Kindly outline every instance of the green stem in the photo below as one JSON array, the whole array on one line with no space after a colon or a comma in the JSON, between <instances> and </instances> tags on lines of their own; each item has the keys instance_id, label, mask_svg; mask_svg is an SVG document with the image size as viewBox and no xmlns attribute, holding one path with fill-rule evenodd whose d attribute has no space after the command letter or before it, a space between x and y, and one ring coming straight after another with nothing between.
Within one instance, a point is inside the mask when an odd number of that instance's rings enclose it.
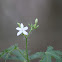
<instances>
[{"instance_id":1,"label":"green stem","mask_svg":"<svg viewBox=\"0 0 62 62\"><path fill-rule=\"evenodd\" d=\"M30 34L32 30L32 28L31 28L28 35L26 37L25 35L26 41L26 50L27 58L27 62L30 62L28 56L28 52L27 43L27 39Z\"/></svg>"},{"instance_id":2,"label":"green stem","mask_svg":"<svg viewBox=\"0 0 62 62\"><path fill-rule=\"evenodd\" d=\"M32 30L32 28L31 28L28 35L27 34L27 39L30 34Z\"/></svg>"},{"instance_id":3,"label":"green stem","mask_svg":"<svg viewBox=\"0 0 62 62\"><path fill-rule=\"evenodd\" d=\"M26 39L26 50L27 58L27 62L30 62L28 57L28 53L27 42L27 36Z\"/></svg>"}]
</instances>

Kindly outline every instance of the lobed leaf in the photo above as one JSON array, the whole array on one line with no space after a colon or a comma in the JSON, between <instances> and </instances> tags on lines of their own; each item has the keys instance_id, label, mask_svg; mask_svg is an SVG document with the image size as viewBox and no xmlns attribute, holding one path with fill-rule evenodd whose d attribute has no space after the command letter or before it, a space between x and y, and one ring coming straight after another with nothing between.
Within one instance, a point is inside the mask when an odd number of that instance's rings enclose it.
<instances>
[{"instance_id":1,"label":"lobed leaf","mask_svg":"<svg viewBox=\"0 0 62 62\"><path fill-rule=\"evenodd\" d=\"M30 60L37 59L37 58L41 58L41 56L45 53L41 52L36 52L38 53L33 54L30 56L29 57Z\"/></svg>"},{"instance_id":2,"label":"lobed leaf","mask_svg":"<svg viewBox=\"0 0 62 62\"><path fill-rule=\"evenodd\" d=\"M40 62L51 62L51 56L46 54L45 56L44 54L43 60L40 60Z\"/></svg>"}]
</instances>

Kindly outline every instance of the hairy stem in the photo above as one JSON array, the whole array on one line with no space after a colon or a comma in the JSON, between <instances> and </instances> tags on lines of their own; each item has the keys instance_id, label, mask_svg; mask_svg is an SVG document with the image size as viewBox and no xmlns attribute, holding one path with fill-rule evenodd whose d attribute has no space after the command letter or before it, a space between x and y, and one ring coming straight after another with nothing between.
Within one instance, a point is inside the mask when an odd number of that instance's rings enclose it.
<instances>
[{"instance_id":1,"label":"hairy stem","mask_svg":"<svg viewBox=\"0 0 62 62\"><path fill-rule=\"evenodd\" d=\"M27 62L30 62L28 56L28 52L27 43L27 39L30 34L32 30L32 28L31 28L28 35L26 37L25 35L26 41L26 52L27 58Z\"/></svg>"},{"instance_id":2,"label":"hairy stem","mask_svg":"<svg viewBox=\"0 0 62 62\"><path fill-rule=\"evenodd\" d=\"M27 62L30 62L28 57L28 53L27 42L27 37L26 40L26 50L27 58Z\"/></svg>"}]
</instances>

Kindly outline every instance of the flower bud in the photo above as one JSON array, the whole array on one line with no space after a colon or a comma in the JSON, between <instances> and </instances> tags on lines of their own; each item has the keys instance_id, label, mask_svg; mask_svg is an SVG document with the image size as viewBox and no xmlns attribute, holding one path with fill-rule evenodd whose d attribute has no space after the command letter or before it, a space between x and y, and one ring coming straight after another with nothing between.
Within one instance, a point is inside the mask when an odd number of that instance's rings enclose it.
<instances>
[{"instance_id":1,"label":"flower bud","mask_svg":"<svg viewBox=\"0 0 62 62\"><path fill-rule=\"evenodd\" d=\"M38 23L38 19L36 17L35 22L36 25Z\"/></svg>"},{"instance_id":2,"label":"flower bud","mask_svg":"<svg viewBox=\"0 0 62 62\"><path fill-rule=\"evenodd\" d=\"M21 29L20 23L17 22L18 25Z\"/></svg>"}]
</instances>

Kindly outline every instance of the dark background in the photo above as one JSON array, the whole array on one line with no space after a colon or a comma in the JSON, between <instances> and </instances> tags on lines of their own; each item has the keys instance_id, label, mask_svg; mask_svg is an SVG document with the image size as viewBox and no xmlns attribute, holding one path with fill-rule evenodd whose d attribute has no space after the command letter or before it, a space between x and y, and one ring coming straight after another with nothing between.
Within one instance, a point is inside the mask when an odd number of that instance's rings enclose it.
<instances>
[{"instance_id":1,"label":"dark background","mask_svg":"<svg viewBox=\"0 0 62 62\"><path fill-rule=\"evenodd\" d=\"M18 43L18 44L21 49L25 49L25 41L24 37L21 36L17 37L16 34L17 34L16 27L18 26L17 23L17 22L24 23L25 26L29 24L29 23L33 23L34 24L35 17L36 18L40 19L39 20L39 23L38 24L40 25L38 29L34 30L31 34L28 40L28 49L32 51L32 53L35 53L37 51L45 51L48 46L50 45L54 47L54 49L62 50L62 1L60 0L0 0L0 51L1 51L7 48L16 43ZM5 61L0 59L1 62L3 62ZM34 62L38 62L37 60L35 61L31 61ZM9 62L13 62L11 61L6 61Z\"/></svg>"}]
</instances>

